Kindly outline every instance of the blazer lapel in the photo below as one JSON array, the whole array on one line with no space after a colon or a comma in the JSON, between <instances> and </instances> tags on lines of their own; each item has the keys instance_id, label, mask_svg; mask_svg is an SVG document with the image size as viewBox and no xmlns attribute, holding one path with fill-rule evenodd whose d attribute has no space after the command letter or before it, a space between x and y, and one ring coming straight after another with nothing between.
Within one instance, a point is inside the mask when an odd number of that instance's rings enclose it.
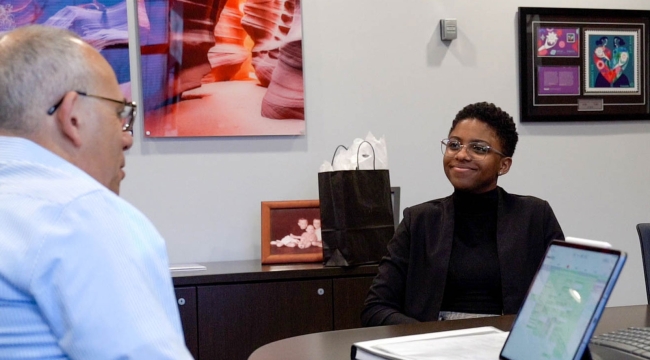
<instances>
[{"instance_id":1,"label":"blazer lapel","mask_svg":"<svg viewBox=\"0 0 650 360\"><path fill-rule=\"evenodd\" d=\"M513 294L520 294L528 289L521 289L523 276L520 272L526 268L525 263L527 258L526 239L521 237L527 233L521 229L520 218L516 213L509 194L499 187L497 218L497 248L500 266L502 287L503 309L505 313L516 313L518 310L518 298Z\"/></svg>"}]
</instances>

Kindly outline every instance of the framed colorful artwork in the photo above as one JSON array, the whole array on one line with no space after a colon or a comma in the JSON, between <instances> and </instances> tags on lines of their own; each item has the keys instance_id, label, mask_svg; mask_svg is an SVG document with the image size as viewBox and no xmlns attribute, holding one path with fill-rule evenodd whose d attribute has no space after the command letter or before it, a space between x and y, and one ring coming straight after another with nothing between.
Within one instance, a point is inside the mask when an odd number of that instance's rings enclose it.
<instances>
[{"instance_id":1,"label":"framed colorful artwork","mask_svg":"<svg viewBox=\"0 0 650 360\"><path fill-rule=\"evenodd\" d=\"M609 9L541 8L519 7L519 46L520 114L522 122L561 122L603 120L629 120L650 119L649 93L650 21L650 11Z\"/></svg>"},{"instance_id":2,"label":"framed colorful artwork","mask_svg":"<svg viewBox=\"0 0 650 360\"><path fill-rule=\"evenodd\" d=\"M262 264L293 263L322 262L323 258L319 200L298 200L296 201L266 201L261 203L262 233L261 240Z\"/></svg>"},{"instance_id":3,"label":"framed colorful artwork","mask_svg":"<svg viewBox=\"0 0 650 360\"><path fill-rule=\"evenodd\" d=\"M127 15L127 6L132 6L125 0L81 1L73 0L60 0L44 1L22 0L5 0L0 2L0 34L26 25L37 24L56 27L73 31L102 54L113 68L122 91L128 100L132 100L131 71L129 57L129 44L132 44L134 39L129 38Z\"/></svg>"},{"instance_id":4,"label":"framed colorful artwork","mask_svg":"<svg viewBox=\"0 0 650 360\"><path fill-rule=\"evenodd\" d=\"M142 0L147 22L147 27L140 26L140 40L144 125L145 137L259 136L266 135L303 135L305 130L301 11L300 0L269 1L265 0L198 0L190 2L161 0Z\"/></svg>"}]
</instances>

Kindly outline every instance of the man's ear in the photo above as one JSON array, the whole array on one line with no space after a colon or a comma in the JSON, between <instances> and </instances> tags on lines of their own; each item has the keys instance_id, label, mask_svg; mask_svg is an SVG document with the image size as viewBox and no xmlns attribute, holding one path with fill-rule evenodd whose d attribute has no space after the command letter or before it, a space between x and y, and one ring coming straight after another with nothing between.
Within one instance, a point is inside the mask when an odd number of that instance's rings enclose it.
<instances>
[{"instance_id":1,"label":"man's ear","mask_svg":"<svg viewBox=\"0 0 650 360\"><path fill-rule=\"evenodd\" d=\"M82 139L80 131L78 118L82 109L77 103L81 97L75 92L70 90L64 97L61 104L55 114L57 123L61 132L65 138L69 139L72 144L76 147L80 147Z\"/></svg>"},{"instance_id":2,"label":"man's ear","mask_svg":"<svg viewBox=\"0 0 650 360\"><path fill-rule=\"evenodd\" d=\"M505 157L500 160L500 166L498 174L499 176L507 174L511 166L512 162L512 158L510 157Z\"/></svg>"}]
</instances>

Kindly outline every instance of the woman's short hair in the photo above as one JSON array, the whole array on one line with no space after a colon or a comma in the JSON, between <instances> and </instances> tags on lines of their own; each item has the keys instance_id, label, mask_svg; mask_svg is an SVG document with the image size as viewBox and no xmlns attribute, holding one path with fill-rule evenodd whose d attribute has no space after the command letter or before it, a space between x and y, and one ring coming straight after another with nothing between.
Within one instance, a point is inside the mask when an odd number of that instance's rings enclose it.
<instances>
[{"instance_id":1,"label":"woman's short hair","mask_svg":"<svg viewBox=\"0 0 650 360\"><path fill-rule=\"evenodd\" d=\"M492 103L482 102L468 105L458 112L452 123L449 133L451 133L460 121L468 119L476 119L484 123L494 130L501 143L501 151L509 157L513 156L518 140L518 135L515 124L512 117L506 112Z\"/></svg>"}]
</instances>

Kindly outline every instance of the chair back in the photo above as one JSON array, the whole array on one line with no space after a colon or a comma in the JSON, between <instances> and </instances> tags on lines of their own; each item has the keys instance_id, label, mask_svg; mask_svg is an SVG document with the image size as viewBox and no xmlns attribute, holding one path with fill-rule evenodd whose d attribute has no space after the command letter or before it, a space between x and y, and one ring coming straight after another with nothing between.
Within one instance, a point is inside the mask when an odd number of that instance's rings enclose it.
<instances>
[{"instance_id":1,"label":"chair back","mask_svg":"<svg viewBox=\"0 0 650 360\"><path fill-rule=\"evenodd\" d=\"M646 290L648 304L650 304L650 223L641 223L636 226L640 241L642 253L642 257Z\"/></svg>"}]
</instances>

